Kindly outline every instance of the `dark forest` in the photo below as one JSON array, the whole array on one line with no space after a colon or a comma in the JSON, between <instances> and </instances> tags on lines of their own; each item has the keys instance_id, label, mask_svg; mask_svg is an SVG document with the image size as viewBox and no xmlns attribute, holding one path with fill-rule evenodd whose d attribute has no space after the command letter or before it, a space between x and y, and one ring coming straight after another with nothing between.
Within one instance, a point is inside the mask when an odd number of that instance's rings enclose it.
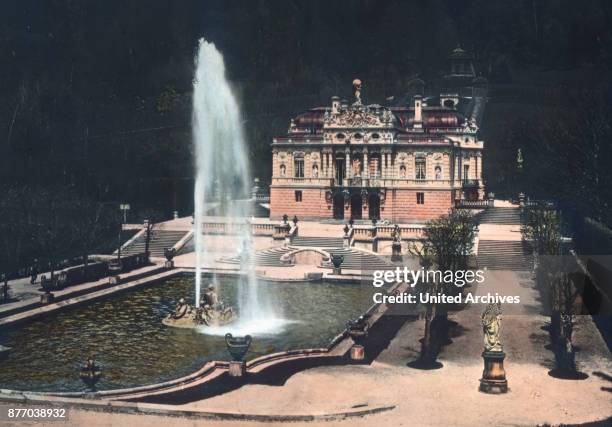
<instances>
[{"instance_id":1,"label":"dark forest","mask_svg":"<svg viewBox=\"0 0 612 427\"><path fill-rule=\"evenodd\" d=\"M46 232L61 233L47 224L62 224L71 216L40 214L68 204L99 218L101 206L132 203L131 221L140 221L145 212L168 218L175 209L186 215L191 214L193 185L191 141L191 97L194 53L200 36L214 42L224 55L229 76L240 99L255 176L265 183L269 180L272 136L286 131L290 117L307 108L328 104L332 95L349 96L354 77L363 80L365 101L384 103L386 98L403 94L406 83L417 75L427 82L443 72L447 54L459 44L474 55L477 72L489 80L489 98L481 136L485 143L485 179L488 190L511 198L523 190L529 197L551 199L565 207L569 217L590 217L609 226L612 222L609 204L612 199L611 145L612 82L612 3L608 1L539 0L323 1L274 0L214 1L124 1L22 0L3 2L0 30L0 173L4 250L15 255L14 229L38 224ZM520 147L526 161L521 175L516 172L516 152ZM85 222L82 229L92 229L92 224ZM22 246L32 245L25 237Z\"/></svg>"}]
</instances>

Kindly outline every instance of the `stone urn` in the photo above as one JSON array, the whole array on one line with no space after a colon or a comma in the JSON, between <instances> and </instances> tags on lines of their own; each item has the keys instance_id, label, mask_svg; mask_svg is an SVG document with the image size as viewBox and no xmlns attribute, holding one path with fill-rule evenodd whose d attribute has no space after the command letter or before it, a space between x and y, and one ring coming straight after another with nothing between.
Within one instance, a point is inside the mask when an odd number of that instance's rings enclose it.
<instances>
[{"instance_id":1,"label":"stone urn","mask_svg":"<svg viewBox=\"0 0 612 427\"><path fill-rule=\"evenodd\" d=\"M344 256L336 254L331 254L331 261L333 265L333 274L340 275L341 273L341 266L344 260Z\"/></svg>"},{"instance_id":2,"label":"stone urn","mask_svg":"<svg viewBox=\"0 0 612 427\"><path fill-rule=\"evenodd\" d=\"M120 279L119 273L122 271L122 264L121 260L117 259L114 259L109 262L108 266L109 274L109 284L111 285L115 285L119 283Z\"/></svg>"},{"instance_id":3,"label":"stone urn","mask_svg":"<svg viewBox=\"0 0 612 427\"><path fill-rule=\"evenodd\" d=\"M174 266L173 258L174 258L176 254L176 250L173 248L164 248L164 255L166 259L165 266L165 268L173 268Z\"/></svg>"},{"instance_id":4,"label":"stone urn","mask_svg":"<svg viewBox=\"0 0 612 427\"><path fill-rule=\"evenodd\" d=\"M230 333L225 334L225 340L228 351L232 357L233 360L229 362L229 375L233 377L243 377L246 373L246 365L244 358L248 351L252 341L252 337L249 335L242 337L235 337Z\"/></svg>"},{"instance_id":5,"label":"stone urn","mask_svg":"<svg viewBox=\"0 0 612 427\"><path fill-rule=\"evenodd\" d=\"M54 295L52 292L56 287L56 278L50 279L43 275L41 278L41 286L44 291L44 293L40 295L40 303L44 305L54 302Z\"/></svg>"},{"instance_id":6,"label":"stone urn","mask_svg":"<svg viewBox=\"0 0 612 427\"><path fill-rule=\"evenodd\" d=\"M369 316L367 315L362 315L356 319L348 322L346 331L352 339L354 343L350 351L350 359L356 361L361 361L365 359L365 341L368 334L367 330L368 326L367 320Z\"/></svg>"}]
</instances>

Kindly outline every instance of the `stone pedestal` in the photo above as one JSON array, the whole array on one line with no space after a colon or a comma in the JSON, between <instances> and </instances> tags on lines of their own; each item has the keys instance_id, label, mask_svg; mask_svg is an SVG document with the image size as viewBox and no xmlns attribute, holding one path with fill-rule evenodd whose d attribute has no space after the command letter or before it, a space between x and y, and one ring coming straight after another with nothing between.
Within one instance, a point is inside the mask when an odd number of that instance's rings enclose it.
<instances>
[{"instance_id":1,"label":"stone pedestal","mask_svg":"<svg viewBox=\"0 0 612 427\"><path fill-rule=\"evenodd\" d=\"M174 262L173 260L171 261L165 261L164 267L169 269L174 268Z\"/></svg>"},{"instance_id":2,"label":"stone pedestal","mask_svg":"<svg viewBox=\"0 0 612 427\"><path fill-rule=\"evenodd\" d=\"M344 236L343 239L343 247L346 248L350 247L350 240L349 236Z\"/></svg>"},{"instance_id":3,"label":"stone pedestal","mask_svg":"<svg viewBox=\"0 0 612 427\"><path fill-rule=\"evenodd\" d=\"M333 274L336 275L341 275L341 267L334 267L333 270Z\"/></svg>"},{"instance_id":4,"label":"stone pedestal","mask_svg":"<svg viewBox=\"0 0 612 427\"><path fill-rule=\"evenodd\" d=\"M502 351L485 351L481 354L484 360L484 369L482 378L480 381L479 391L492 394L502 394L508 392L508 386L503 363L506 354Z\"/></svg>"},{"instance_id":5,"label":"stone pedestal","mask_svg":"<svg viewBox=\"0 0 612 427\"><path fill-rule=\"evenodd\" d=\"M54 302L54 294L50 292L49 293L45 293L40 296L40 303L43 304L49 304L53 302Z\"/></svg>"},{"instance_id":6,"label":"stone pedestal","mask_svg":"<svg viewBox=\"0 0 612 427\"><path fill-rule=\"evenodd\" d=\"M351 360L360 361L364 360L365 356L365 350L363 345L360 345L356 344L351 347L350 352L350 356Z\"/></svg>"},{"instance_id":7,"label":"stone pedestal","mask_svg":"<svg viewBox=\"0 0 612 427\"><path fill-rule=\"evenodd\" d=\"M114 275L109 277L109 285L115 285L119 284L119 283L121 279L119 275Z\"/></svg>"},{"instance_id":8,"label":"stone pedestal","mask_svg":"<svg viewBox=\"0 0 612 427\"><path fill-rule=\"evenodd\" d=\"M243 361L230 361L229 364L229 375L232 377L241 377L245 375L246 373L246 363Z\"/></svg>"},{"instance_id":9,"label":"stone pedestal","mask_svg":"<svg viewBox=\"0 0 612 427\"><path fill-rule=\"evenodd\" d=\"M392 245L392 254L391 261L402 261L403 258L401 252L402 246L401 248L401 243L395 241Z\"/></svg>"}]
</instances>

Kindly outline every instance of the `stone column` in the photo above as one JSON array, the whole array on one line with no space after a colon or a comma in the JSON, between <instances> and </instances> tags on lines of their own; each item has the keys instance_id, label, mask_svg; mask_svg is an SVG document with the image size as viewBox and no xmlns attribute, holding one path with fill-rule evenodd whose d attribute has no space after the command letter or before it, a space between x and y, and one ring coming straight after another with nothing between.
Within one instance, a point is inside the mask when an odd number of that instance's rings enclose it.
<instances>
[{"instance_id":1,"label":"stone column","mask_svg":"<svg viewBox=\"0 0 612 427\"><path fill-rule=\"evenodd\" d=\"M345 150L345 179L350 179L351 156L351 152L350 148L347 147Z\"/></svg>"},{"instance_id":2,"label":"stone column","mask_svg":"<svg viewBox=\"0 0 612 427\"><path fill-rule=\"evenodd\" d=\"M369 177L369 167L368 156L368 152L367 148L364 148L363 151L363 173L362 175L364 179L370 178Z\"/></svg>"},{"instance_id":3,"label":"stone column","mask_svg":"<svg viewBox=\"0 0 612 427\"><path fill-rule=\"evenodd\" d=\"M390 152L386 152L385 155L385 179L387 179L391 178L390 173L393 170L391 166L392 157Z\"/></svg>"},{"instance_id":4,"label":"stone column","mask_svg":"<svg viewBox=\"0 0 612 427\"><path fill-rule=\"evenodd\" d=\"M458 152L455 152L453 162L454 162L454 166L453 181L455 181L455 182L459 180L459 157Z\"/></svg>"}]
</instances>

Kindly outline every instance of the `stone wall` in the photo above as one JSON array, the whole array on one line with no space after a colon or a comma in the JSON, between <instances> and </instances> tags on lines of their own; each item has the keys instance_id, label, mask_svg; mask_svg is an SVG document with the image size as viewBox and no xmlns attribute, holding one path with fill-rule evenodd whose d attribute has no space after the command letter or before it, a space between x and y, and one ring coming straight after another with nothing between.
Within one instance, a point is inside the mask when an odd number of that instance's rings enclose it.
<instances>
[{"instance_id":1,"label":"stone wall","mask_svg":"<svg viewBox=\"0 0 612 427\"><path fill-rule=\"evenodd\" d=\"M295 215L300 219L318 219L333 218L333 213L332 208L326 203L325 196L325 190L314 188L302 188L304 189L294 188L271 187L270 196L270 218L274 220L281 219L285 213L291 218ZM296 202L295 196L296 191L302 191L302 202Z\"/></svg>"},{"instance_id":2,"label":"stone wall","mask_svg":"<svg viewBox=\"0 0 612 427\"><path fill-rule=\"evenodd\" d=\"M448 190L388 190L384 207L381 211L381 218L397 221L414 222L420 223L445 215L453 205L453 198L452 191ZM424 193L424 204L417 204L417 193Z\"/></svg>"},{"instance_id":3,"label":"stone wall","mask_svg":"<svg viewBox=\"0 0 612 427\"><path fill-rule=\"evenodd\" d=\"M446 214L453 205L453 192L449 190L425 190L399 189L397 190L387 190L385 203L381 205L380 215L382 219L405 222L422 223ZM333 206L325 200L325 189L315 188L304 188L300 189L283 187L271 187L270 218L274 220L280 220L285 213L291 218L295 215L301 219L326 219L333 218ZM349 220L351 213L350 203L344 205L345 220ZM424 194L424 204L417 204L417 196L419 192ZM295 191L302 191L302 201L298 203L295 199ZM368 212L364 205L363 218L367 220Z\"/></svg>"}]
</instances>

